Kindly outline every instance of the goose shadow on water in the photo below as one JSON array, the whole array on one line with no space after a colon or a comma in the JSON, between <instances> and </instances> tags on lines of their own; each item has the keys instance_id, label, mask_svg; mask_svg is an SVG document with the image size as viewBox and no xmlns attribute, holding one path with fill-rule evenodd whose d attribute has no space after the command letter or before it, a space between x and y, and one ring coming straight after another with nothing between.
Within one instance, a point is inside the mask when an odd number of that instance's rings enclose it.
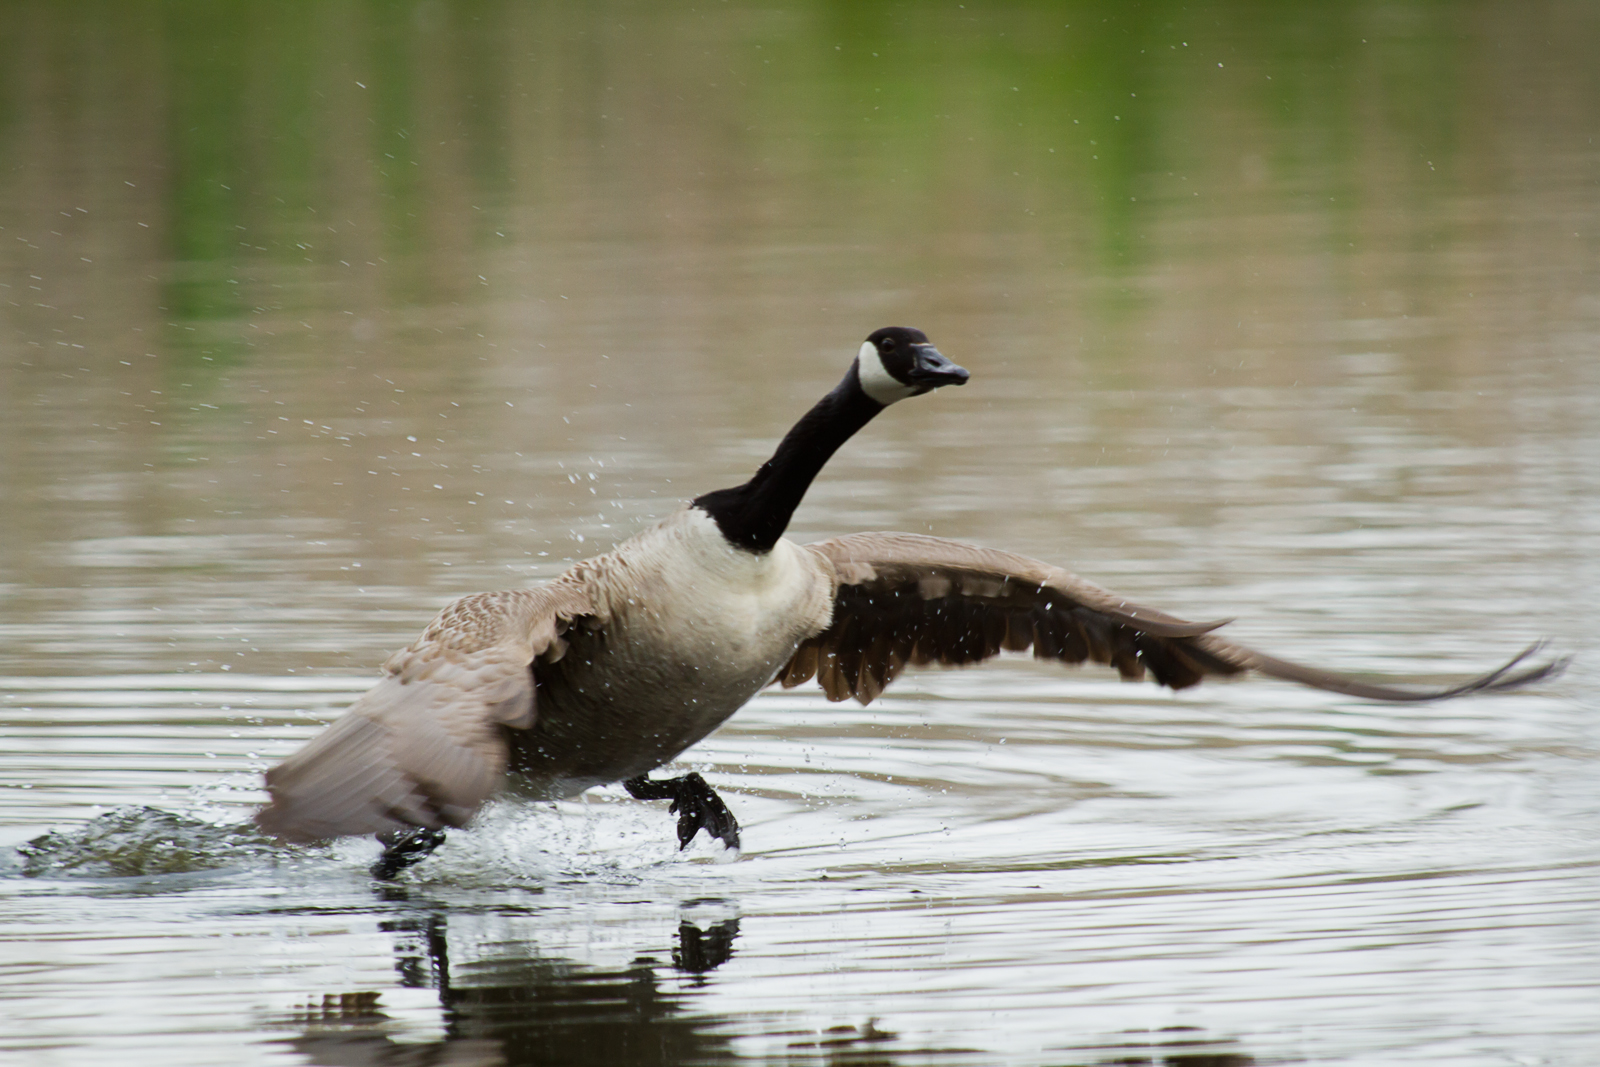
<instances>
[{"instance_id":1,"label":"goose shadow on water","mask_svg":"<svg viewBox=\"0 0 1600 1067\"><path fill-rule=\"evenodd\" d=\"M620 1065L634 1066L769 1062L769 1056L748 1057L735 1047L735 1035L747 1034L779 1047L776 1063L888 1067L903 1063L962 1064L993 1062L997 1057L975 1048L917 1046L870 1020L812 1030L788 1022L781 1004L763 1018L694 1011L694 992L709 985L711 974L736 955L741 922L737 916L705 924L681 917L674 939L658 953L638 956L627 967L607 969L542 955L526 944L522 955L493 958L463 952L462 938L452 950L448 909L430 902L407 916L383 922L380 928L395 936L395 966L401 987L436 990L443 1015L445 1036L433 1042L395 1041L378 992L332 994L303 1007L289 1021L302 1032L283 1042L318 1067L522 1067L526 1065ZM1250 1067L1258 1060L1193 1028L1178 1027L1062 1050L1062 1063L1140 1065L1151 1067ZM406 903L408 890L390 885L382 893L392 903ZM716 900L695 900L687 906L727 904Z\"/></svg>"}]
</instances>

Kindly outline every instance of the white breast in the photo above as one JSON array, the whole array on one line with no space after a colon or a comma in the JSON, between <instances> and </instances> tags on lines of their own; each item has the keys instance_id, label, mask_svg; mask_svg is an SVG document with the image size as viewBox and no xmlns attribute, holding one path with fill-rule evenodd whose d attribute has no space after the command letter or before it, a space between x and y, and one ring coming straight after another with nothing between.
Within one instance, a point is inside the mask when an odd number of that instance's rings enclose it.
<instances>
[{"instance_id":1,"label":"white breast","mask_svg":"<svg viewBox=\"0 0 1600 1067\"><path fill-rule=\"evenodd\" d=\"M781 538L769 553L755 553L730 545L707 513L688 507L604 557L604 572L595 576L605 593L611 616L605 627L627 648L626 657L695 664L704 681L745 693L741 700L765 684L788 659L800 641L824 628L831 619L832 582L809 551Z\"/></svg>"}]
</instances>

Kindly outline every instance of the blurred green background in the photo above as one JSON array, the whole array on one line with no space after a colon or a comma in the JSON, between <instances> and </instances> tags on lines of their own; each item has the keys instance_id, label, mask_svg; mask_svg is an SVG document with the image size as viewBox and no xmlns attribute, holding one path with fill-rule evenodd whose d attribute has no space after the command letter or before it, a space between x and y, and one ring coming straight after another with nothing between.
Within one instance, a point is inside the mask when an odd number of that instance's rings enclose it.
<instances>
[{"instance_id":1,"label":"blurred green background","mask_svg":"<svg viewBox=\"0 0 1600 1067\"><path fill-rule=\"evenodd\" d=\"M610 542L681 497L742 479L876 326L915 324L975 373L973 386L841 454L797 521L801 534L900 525L1004 543L1107 575L1227 524L1254 479L1262 501L1412 500L1431 487L1507 492L1528 481L1508 460L1535 426L1580 433L1600 326L1595 269L1600 203L1600 6L1588 2L1088 3L49 3L0 0L0 573L14 632L27 635L116 561L152 604L174 597L155 563L255 582L225 610L252 613L261 570L306 568L347 586L446 584L504 576L504 560ZM1469 473L1429 480L1396 437L1477 457ZM181 534L217 537L203 550L84 548L85 540ZM288 538L325 545L338 562L278 556ZM570 479L578 467L603 479L604 508ZM1366 438L1359 470L1329 474Z\"/></svg>"},{"instance_id":2,"label":"blurred green background","mask_svg":"<svg viewBox=\"0 0 1600 1067\"><path fill-rule=\"evenodd\" d=\"M765 339L794 330L779 305L809 309L888 288L937 290L998 314L1088 286L1080 316L1109 330L1182 285L1203 292L1242 278L1161 279L1219 256L1211 241L1255 252L1271 300L1274 254L1328 251L1325 299L1360 288L1361 252L1436 253L1474 228L1543 221L1473 216L1461 207L1512 188L1564 150L1593 168L1592 121L1600 107L1595 6L1575 3L697 3L422 3L8 3L0 6L0 158L7 281L39 273L45 289L105 286L107 272L144 271L150 299L167 320L208 327L207 342L240 344L245 317L551 298L550 284L654 288L660 299L684 295L679 286L735 287L759 302L705 326ZM667 260L643 278L608 260L611 277L583 277L618 243ZM1407 273L1396 280L1406 306L1427 311L1450 279ZM995 260L1037 289L1013 294L973 267ZM14 335L45 324L14 292L7 323ZM94 225L107 212L129 222L115 233Z\"/></svg>"}]
</instances>

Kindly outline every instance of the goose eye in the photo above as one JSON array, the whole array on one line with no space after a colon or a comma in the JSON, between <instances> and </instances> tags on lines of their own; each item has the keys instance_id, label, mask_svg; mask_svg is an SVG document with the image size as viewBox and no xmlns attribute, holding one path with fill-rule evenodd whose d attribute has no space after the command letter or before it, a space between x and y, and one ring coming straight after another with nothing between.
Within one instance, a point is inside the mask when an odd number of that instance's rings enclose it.
<instances>
[{"instance_id":1,"label":"goose eye","mask_svg":"<svg viewBox=\"0 0 1600 1067\"><path fill-rule=\"evenodd\" d=\"M896 343L894 338L890 337L891 338L886 338L881 342L883 349L893 349Z\"/></svg>"}]
</instances>

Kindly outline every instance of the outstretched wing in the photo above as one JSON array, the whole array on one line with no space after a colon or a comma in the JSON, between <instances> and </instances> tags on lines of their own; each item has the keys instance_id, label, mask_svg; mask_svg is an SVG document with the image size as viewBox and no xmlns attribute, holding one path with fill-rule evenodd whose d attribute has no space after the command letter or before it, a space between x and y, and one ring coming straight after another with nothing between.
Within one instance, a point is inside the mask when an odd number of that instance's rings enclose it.
<instances>
[{"instance_id":1,"label":"outstretched wing","mask_svg":"<svg viewBox=\"0 0 1600 1067\"><path fill-rule=\"evenodd\" d=\"M1135 604L1060 568L1018 555L921 535L897 533L871 533L846 536L806 546L830 563L838 578L831 626L803 643L777 680L789 688L816 676L830 701L853 697L864 705L880 694L907 665L964 665L996 656L1000 651L1033 649L1035 657L1076 664L1089 660L1115 667L1126 681L1150 677L1173 690L1195 685L1208 676L1229 676L1251 671L1357 697L1389 701L1429 701L1475 691L1512 689L1558 673L1564 661L1514 671L1538 646L1532 646L1498 670L1445 689L1415 689L1375 683L1270 657L1211 633L1229 620L1195 623Z\"/></svg>"},{"instance_id":2,"label":"outstretched wing","mask_svg":"<svg viewBox=\"0 0 1600 1067\"><path fill-rule=\"evenodd\" d=\"M463 826L500 783L508 757L502 727L530 728L538 715L531 666L536 658L557 659L566 648L562 636L572 621L594 611L581 584L560 579L540 588L471 595L447 605L418 639L385 663L386 676L320 734L265 775L272 802L256 814L256 822L266 832L296 842L421 827Z\"/></svg>"}]
</instances>

